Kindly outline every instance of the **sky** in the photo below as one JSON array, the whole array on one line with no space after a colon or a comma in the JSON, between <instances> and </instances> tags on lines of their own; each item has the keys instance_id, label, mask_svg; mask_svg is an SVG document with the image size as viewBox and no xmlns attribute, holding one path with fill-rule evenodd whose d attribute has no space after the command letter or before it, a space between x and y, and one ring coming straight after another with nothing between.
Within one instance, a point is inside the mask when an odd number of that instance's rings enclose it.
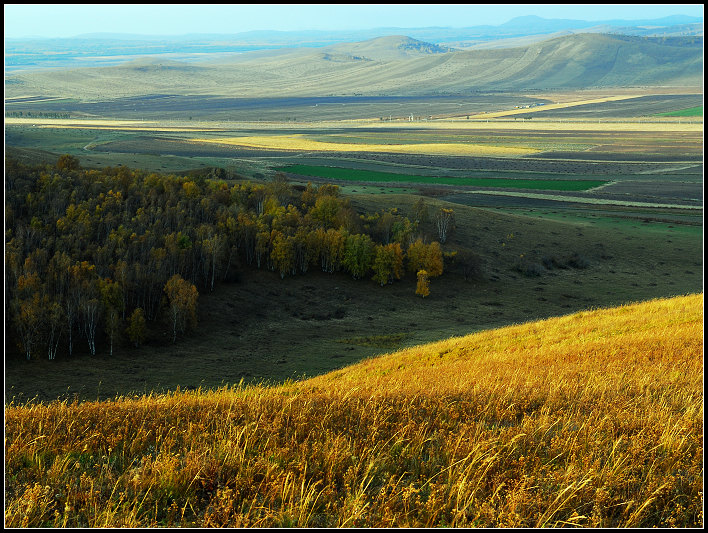
<instances>
[{"instance_id":1,"label":"sky","mask_svg":"<svg viewBox=\"0 0 708 533\"><path fill-rule=\"evenodd\" d=\"M479 25L499 25L517 16L536 15L545 18L575 19L590 21L616 19L648 19L674 15L703 16L703 4L680 5L634 4L621 5L607 4L549 4L543 5L529 4L289 4L92 4L4 4L5 38L36 37L69 37L90 33L123 33L153 35L181 35L195 33L220 33L230 34L256 30L355 30L385 27L416 28L436 26L456 28Z\"/></svg>"}]
</instances>

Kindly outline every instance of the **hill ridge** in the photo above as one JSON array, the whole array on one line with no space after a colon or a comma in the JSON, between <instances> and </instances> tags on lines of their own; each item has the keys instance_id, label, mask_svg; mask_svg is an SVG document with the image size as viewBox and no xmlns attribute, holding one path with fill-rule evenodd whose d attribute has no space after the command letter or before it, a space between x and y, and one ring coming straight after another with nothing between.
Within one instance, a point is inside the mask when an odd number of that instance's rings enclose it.
<instances>
[{"instance_id":1,"label":"hill ridge","mask_svg":"<svg viewBox=\"0 0 708 533\"><path fill-rule=\"evenodd\" d=\"M196 77L177 68L128 74L120 67L87 68L74 70L43 71L7 77L6 96L33 94L103 99L165 92L166 88L174 94L237 95L244 97L359 95L468 95L480 91L543 90L630 86L660 86L667 85L702 86L703 55L702 38L671 38L666 40L605 34L583 33L562 36L515 48L443 51L436 45L406 38L384 38L323 48L244 53L230 60L217 63L193 63L201 66L200 76ZM328 50L336 55L327 57Z\"/></svg>"},{"instance_id":2,"label":"hill ridge","mask_svg":"<svg viewBox=\"0 0 708 533\"><path fill-rule=\"evenodd\" d=\"M514 366L514 375L518 377L527 369L540 365L557 370L558 374L549 374L549 378L562 379L565 372L594 371L601 367L618 371L622 365L634 364L636 369L645 364L659 365L671 358L672 334L682 332L679 343L685 346L692 344L695 350L702 350L703 293L699 293L625 304L620 306L586 310L540 320L510 325L412 347L367 359L344 368L303 382L303 388L323 389L331 385L340 390L355 384L359 391L393 390L428 394L461 392L493 367L502 373L508 365ZM695 332L691 338L682 336L688 331ZM429 371L438 372L431 378Z\"/></svg>"}]
</instances>

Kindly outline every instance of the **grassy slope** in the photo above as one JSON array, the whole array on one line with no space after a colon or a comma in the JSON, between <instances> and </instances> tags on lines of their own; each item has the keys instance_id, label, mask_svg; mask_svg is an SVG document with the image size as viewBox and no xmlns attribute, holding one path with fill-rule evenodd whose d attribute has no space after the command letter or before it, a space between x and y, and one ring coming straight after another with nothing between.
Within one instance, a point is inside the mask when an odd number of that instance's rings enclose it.
<instances>
[{"instance_id":1,"label":"grassy slope","mask_svg":"<svg viewBox=\"0 0 708 533\"><path fill-rule=\"evenodd\" d=\"M702 526L702 354L703 294L569 315L480 333L380 356L323 376L277 387L248 387L117 399L111 402L11 405L6 408L6 525L11 526L368 526L527 526L572 525L608 527Z\"/></svg>"}]
</instances>

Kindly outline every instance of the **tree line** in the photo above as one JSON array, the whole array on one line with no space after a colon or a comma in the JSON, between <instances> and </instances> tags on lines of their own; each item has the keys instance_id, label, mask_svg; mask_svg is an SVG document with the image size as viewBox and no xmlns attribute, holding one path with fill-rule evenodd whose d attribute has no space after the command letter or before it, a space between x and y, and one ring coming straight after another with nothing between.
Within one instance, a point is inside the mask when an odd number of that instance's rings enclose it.
<instances>
[{"instance_id":1,"label":"tree line","mask_svg":"<svg viewBox=\"0 0 708 533\"><path fill-rule=\"evenodd\" d=\"M431 218L422 199L415 207L412 220L393 208L374 213L358 214L334 184L293 187L281 173L267 183L242 181L230 186L223 180L194 176L162 175L124 167L83 170L76 159L65 154L53 165L31 166L6 158L6 195L5 292L7 333L12 335L28 359L41 356L53 359L60 351L71 355L79 341L94 356L99 345L110 353L119 339L139 346L155 328L168 326L172 342L195 326L199 293L213 291L217 283L232 280L245 265L272 270L284 278L317 269L330 273L343 272L357 279L369 278L382 286L401 279L408 271L417 278L416 293L427 297L429 280L443 273L445 255L438 241L426 242L420 230L420 223ZM442 242L453 226L451 210L441 210L435 217Z\"/></svg>"}]
</instances>

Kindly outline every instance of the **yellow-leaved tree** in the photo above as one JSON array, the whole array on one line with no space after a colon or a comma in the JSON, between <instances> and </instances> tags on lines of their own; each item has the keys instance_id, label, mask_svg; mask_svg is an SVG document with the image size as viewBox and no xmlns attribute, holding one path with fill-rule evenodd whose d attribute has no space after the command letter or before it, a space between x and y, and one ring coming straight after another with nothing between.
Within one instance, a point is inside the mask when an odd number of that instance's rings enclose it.
<instances>
[{"instance_id":1,"label":"yellow-leaved tree","mask_svg":"<svg viewBox=\"0 0 708 533\"><path fill-rule=\"evenodd\" d=\"M197 318L196 314L197 308L198 291L194 285L182 278L179 274L175 274L166 283L164 290L168 297L169 303L169 316L172 327L173 339L174 343L176 340L177 332L184 332L188 326L192 327L196 326Z\"/></svg>"},{"instance_id":2,"label":"yellow-leaved tree","mask_svg":"<svg viewBox=\"0 0 708 533\"><path fill-rule=\"evenodd\" d=\"M417 274L417 282L416 293L424 297L428 296L430 292L429 289L429 276L427 271L423 270L419 270Z\"/></svg>"},{"instance_id":3,"label":"yellow-leaved tree","mask_svg":"<svg viewBox=\"0 0 708 533\"><path fill-rule=\"evenodd\" d=\"M374 273L373 280L378 282L382 286L393 281L395 279L400 279L403 275L403 252L399 243L393 243L385 245L376 245L375 258L372 267Z\"/></svg>"},{"instance_id":4,"label":"yellow-leaved tree","mask_svg":"<svg viewBox=\"0 0 708 533\"><path fill-rule=\"evenodd\" d=\"M408 264L408 270L413 273L421 270L425 270L430 278L440 276L443 272L443 254L439 242L433 242L429 244L425 244L421 239L418 239L410 245L407 252Z\"/></svg>"}]
</instances>

